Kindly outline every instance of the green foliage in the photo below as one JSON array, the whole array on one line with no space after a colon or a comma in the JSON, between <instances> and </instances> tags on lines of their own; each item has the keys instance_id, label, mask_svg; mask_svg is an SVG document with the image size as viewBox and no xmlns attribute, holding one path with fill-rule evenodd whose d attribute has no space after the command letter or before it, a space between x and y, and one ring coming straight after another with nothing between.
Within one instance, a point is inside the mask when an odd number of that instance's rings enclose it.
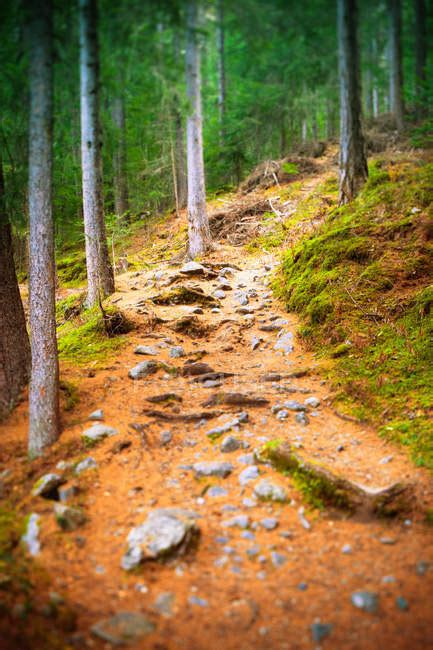
<instances>
[{"instance_id":1,"label":"green foliage","mask_svg":"<svg viewBox=\"0 0 433 650\"><path fill-rule=\"evenodd\" d=\"M86 271L86 260L84 251L79 250L64 256L57 260L57 274L59 282L62 286L76 287L81 285L85 281L87 276Z\"/></svg>"},{"instance_id":2,"label":"green foliage","mask_svg":"<svg viewBox=\"0 0 433 650\"><path fill-rule=\"evenodd\" d=\"M294 163L288 162L286 162L282 164L282 168L285 173L289 175L297 175L299 172L298 166Z\"/></svg>"},{"instance_id":3,"label":"green foliage","mask_svg":"<svg viewBox=\"0 0 433 650\"><path fill-rule=\"evenodd\" d=\"M302 314L305 323L302 333L308 344L336 359L335 366L329 373L340 401L359 416L380 426L383 434L409 446L417 463L433 467L433 456L430 411L433 407L433 245L430 233L431 208L433 199L433 165L399 160L385 170L383 163L376 162L371 165L371 178L356 200L350 205L331 211L328 219L315 235L302 241L295 249L285 254L280 276L275 279L274 289L285 301L288 308Z\"/></svg>"},{"instance_id":4,"label":"green foliage","mask_svg":"<svg viewBox=\"0 0 433 650\"><path fill-rule=\"evenodd\" d=\"M118 330L118 334L114 336L108 335L102 314L98 308L86 310L75 320L66 322L58 328L58 347L60 359L72 362L77 365L82 365L90 363L94 365L100 363L121 349L128 342L123 335L132 328L132 324L117 310L105 307L104 310L109 318L118 319L122 325Z\"/></svg>"}]
</instances>

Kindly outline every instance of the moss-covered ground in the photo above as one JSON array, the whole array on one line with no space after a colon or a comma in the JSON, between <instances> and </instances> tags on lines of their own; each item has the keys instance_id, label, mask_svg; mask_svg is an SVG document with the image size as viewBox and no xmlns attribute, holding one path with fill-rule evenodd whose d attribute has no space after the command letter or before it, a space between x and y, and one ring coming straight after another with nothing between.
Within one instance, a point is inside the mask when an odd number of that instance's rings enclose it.
<instances>
[{"instance_id":1,"label":"moss-covered ground","mask_svg":"<svg viewBox=\"0 0 433 650\"><path fill-rule=\"evenodd\" d=\"M300 240L297 245L284 253L280 271L274 281L274 290L283 299L289 310L299 312L304 322L301 335L307 344L326 358L334 357L326 370L336 392L337 403L361 419L375 424L383 434L409 447L417 464L433 468L432 429L433 397L433 163L397 156L371 162L369 180L355 201L341 208L336 207L336 183L327 182L327 215L314 233Z\"/></svg>"}]
</instances>

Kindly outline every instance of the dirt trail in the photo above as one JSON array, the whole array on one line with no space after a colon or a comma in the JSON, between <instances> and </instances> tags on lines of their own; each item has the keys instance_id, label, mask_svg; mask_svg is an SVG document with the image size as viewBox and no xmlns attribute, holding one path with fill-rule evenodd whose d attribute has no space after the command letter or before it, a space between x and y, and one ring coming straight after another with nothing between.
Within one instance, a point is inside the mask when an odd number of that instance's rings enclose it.
<instances>
[{"instance_id":1,"label":"dirt trail","mask_svg":"<svg viewBox=\"0 0 433 650\"><path fill-rule=\"evenodd\" d=\"M130 345L109 368L80 380L81 402L67 423L61 442L63 450L76 447L76 441L88 426L87 416L95 409L103 408L105 423L118 429L120 434L76 455L73 460L91 455L99 466L74 480L82 489L77 498L89 520L77 532L58 532L52 513L52 502L39 499L30 506L42 516L40 562L53 578L55 590L65 595L78 613L79 632L70 639L80 648L111 647L89 632L95 622L123 611L144 613L155 625L155 631L129 646L133 648L217 650L332 648L352 650L373 649L385 644L394 649L427 648L433 641L431 610L433 552L431 531L424 522L425 508L433 502L430 477L412 464L403 450L382 441L371 428L340 419L328 401L329 391L317 371L319 361L303 349L296 336L298 321L273 299L268 287L270 256L244 257L238 249L220 245L204 263L240 267L225 276L230 287L214 312L207 306L196 317L203 328L203 336L176 333L172 325L182 316L191 315L195 305L156 305L148 299L179 285L196 286L212 296L220 281L198 277L179 278L169 285L168 278L180 269L163 264L149 272L127 273L119 277L118 292L111 301L134 318L138 328L130 334ZM241 486L239 478L255 449L274 439L287 440L300 453L359 483L379 488L400 480L414 484L413 512L393 520L348 516L338 510L310 508L291 478L266 465L258 464L259 477ZM179 507L197 511L201 538L195 551L164 563L147 562L130 574L120 567L129 529L142 523L154 507ZM200 359L218 372L235 373L216 386L207 387L189 377L178 377L161 369L141 381L128 378L128 370L142 360L154 360L182 370L187 360ZM232 419L241 411L247 411L249 420L230 433L246 447L226 454L221 451L222 436L212 443L205 432ZM297 422L295 411L280 420L270 407L292 399L303 403L307 397L318 397L319 407L308 409L308 425ZM249 394L270 400L267 406L202 405L213 395L220 392ZM230 461L234 471L226 478L195 479L189 467L199 461ZM288 490L288 503L264 502L254 498L253 487L264 478ZM169 421L143 414L149 408L172 416L220 409L222 415L205 422ZM351 595L358 590L377 593L380 602L376 614L363 611L352 604ZM24 406L12 416L5 440L21 429L26 416ZM149 403L146 398L174 392L183 402ZM248 528L225 526L226 521L238 515L248 515ZM289 332L294 349L285 353L274 347ZM136 345L153 346L158 353L154 356L134 355ZM172 359L169 349L182 345L187 356ZM320 622L333 628L315 628L315 635L328 633L328 637L313 639L311 625ZM241 294L247 296L246 314L239 313ZM173 439L165 445L160 441L162 432L170 431ZM263 381L271 372L283 377L274 381ZM212 497L211 486L225 489ZM301 506L310 527L302 522ZM46 470L56 470L47 459ZM165 321L155 325L155 316Z\"/></svg>"}]
</instances>

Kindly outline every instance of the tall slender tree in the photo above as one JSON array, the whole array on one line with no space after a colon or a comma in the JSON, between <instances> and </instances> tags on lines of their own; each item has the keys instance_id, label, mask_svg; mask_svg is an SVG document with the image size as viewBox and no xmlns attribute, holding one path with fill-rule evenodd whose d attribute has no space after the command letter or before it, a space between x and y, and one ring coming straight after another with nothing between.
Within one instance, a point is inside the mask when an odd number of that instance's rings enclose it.
<instances>
[{"instance_id":1,"label":"tall slender tree","mask_svg":"<svg viewBox=\"0 0 433 650\"><path fill-rule=\"evenodd\" d=\"M218 0L217 33L218 70L218 105L220 128L220 145L223 146L224 142L224 127L226 103L226 81L225 58L225 40L224 17L224 0Z\"/></svg>"},{"instance_id":2,"label":"tall slender tree","mask_svg":"<svg viewBox=\"0 0 433 650\"><path fill-rule=\"evenodd\" d=\"M0 157L0 309L0 420L5 417L15 404L22 390L28 381L30 370L30 349L23 306L21 300L15 268L12 243L11 228L6 210L4 180L2 161Z\"/></svg>"},{"instance_id":3,"label":"tall slender tree","mask_svg":"<svg viewBox=\"0 0 433 650\"><path fill-rule=\"evenodd\" d=\"M30 116L29 133L29 183L28 190L30 233L29 239L30 245L29 257L30 263L30 299L29 303L32 363L29 402L29 451L32 456L40 455L45 447L53 443L59 436L59 376L56 338L54 236L52 212L52 165L53 65L52 0L30 0L29 5L30 16L28 33L29 43Z\"/></svg>"},{"instance_id":4,"label":"tall slender tree","mask_svg":"<svg viewBox=\"0 0 433 650\"><path fill-rule=\"evenodd\" d=\"M123 217L129 211L128 190L127 167L126 119L125 116L125 105L124 92L120 80L118 80L118 92L113 99L112 106L112 117L116 130L117 140L113 157L114 180L115 212L118 218Z\"/></svg>"},{"instance_id":5,"label":"tall slender tree","mask_svg":"<svg viewBox=\"0 0 433 650\"><path fill-rule=\"evenodd\" d=\"M193 258L204 253L209 248L211 238L206 206L205 179L203 153L202 121L201 82L201 72L200 65L201 61L198 31L198 5L196 0L188 0L186 10L187 14L186 75L187 96L189 101L187 121L187 162L188 184L188 211L189 257Z\"/></svg>"},{"instance_id":6,"label":"tall slender tree","mask_svg":"<svg viewBox=\"0 0 433 650\"><path fill-rule=\"evenodd\" d=\"M394 119L397 130L401 132L404 126L403 78L402 67L402 55L401 32L402 28L401 7L401 0L388 0L389 26L389 71L390 93L390 111Z\"/></svg>"},{"instance_id":7,"label":"tall slender tree","mask_svg":"<svg viewBox=\"0 0 433 650\"><path fill-rule=\"evenodd\" d=\"M416 84L415 88L416 96L416 107L418 116L422 113L424 101L424 97L426 77L427 49L427 20L425 0L414 0L415 10L415 68Z\"/></svg>"},{"instance_id":8,"label":"tall slender tree","mask_svg":"<svg viewBox=\"0 0 433 650\"><path fill-rule=\"evenodd\" d=\"M82 185L88 291L87 302L89 306L97 305L101 297L114 293L114 278L108 251L103 207L102 180L101 134L99 116L99 64L97 26L97 0L79 0L80 65L81 101L81 139Z\"/></svg>"},{"instance_id":9,"label":"tall slender tree","mask_svg":"<svg viewBox=\"0 0 433 650\"><path fill-rule=\"evenodd\" d=\"M341 205L353 199L368 176L368 171L365 153L365 145L361 125L361 98L359 78L359 60L357 36L357 7L356 0L338 0L337 11L337 19L339 54L340 97L340 162L339 185L339 201Z\"/></svg>"}]
</instances>

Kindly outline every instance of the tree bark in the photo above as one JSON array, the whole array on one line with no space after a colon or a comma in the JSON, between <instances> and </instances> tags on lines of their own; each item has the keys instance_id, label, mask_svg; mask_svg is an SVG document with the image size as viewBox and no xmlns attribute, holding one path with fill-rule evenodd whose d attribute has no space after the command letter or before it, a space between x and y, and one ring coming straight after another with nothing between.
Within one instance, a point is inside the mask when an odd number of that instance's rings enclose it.
<instances>
[{"instance_id":1,"label":"tree bark","mask_svg":"<svg viewBox=\"0 0 433 650\"><path fill-rule=\"evenodd\" d=\"M361 101L360 96L358 47L356 30L357 24L357 11L356 0L338 0L337 22L339 47L340 103L340 165L339 188L339 205L346 203L354 198L365 181L368 175L367 163L365 153L365 145L361 127Z\"/></svg>"},{"instance_id":2,"label":"tree bark","mask_svg":"<svg viewBox=\"0 0 433 650\"><path fill-rule=\"evenodd\" d=\"M30 298L29 303L32 363L29 400L29 451L32 456L40 455L45 447L53 443L59 436L59 378L56 333L55 306L55 282L54 233L52 213L52 123L53 103L52 80L53 52L52 21L52 0L32 0L30 5L29 49L30 109L29 140L29 191L30 250L29 286Z\"/></svg>"},{"instance_id":3,"label":"tree bark","mask_svg":"<svg viewBox=\"0 0 433 650\"><path fill-rule=\"evenodd\" d=\"M79 0L80 64L81 106L81 147L83 204L88 290L87 302L89 306L98 305L99 298L114 293L114 278L108 250L103 209L102 178L101 137L99 119L99 71L97 25L97 0Z\"/></svg>"},{"instance_id":4,"label":"tree bark","mask_svg":"<svg viewBox=\"0 0 433 650\"><path fill-rule=\"evenodd\" d=\"M426 76L427 50L427 21L425 0L414 0L415 10L415 67L416 85L415 89L416 93L416 110L418 117L422 114L423 110Z\"/></svg>"},{"instance_id":5,"label":"tree bark","mask_svg":"<svg viewBox=\"0 0 433 650\"><path fill-rule=\"evenodd\" d=\"M209 248L211 238L208 217L206 211L205 179L203 153L202 130L201 83L200 58L200 45L198 41L197 26L197 19L198 9L196 0L189 0L187 6L187 33L186 56L186 77L187 95L189 102L187 122L187 157L188 179L188 223L189 245L188 255L191 259L202 254Z\"/></svg>"},{"instance_id":6,"label":"tree bark","mask_svg":"<svg viewBox=\"0 0 433 650\"><path fill-rule=\"evenodd\" d=\"M175 107L175 156L176 178L176 182L179 208L184 208L187 204L188 189L187 186L187 178L185 160L184 130L182 122L182 113Z\"/></svg>"},{"instance_id":7,"label":"tree bark","mask_svg":"<svg viewBox=\"0 0 433 650\"><path fill-rule=\"evenodd\" d=\"M124 217L129 209L128 191L127 170L127 156L126 133L125 107L123 94L120 94L113 98L112 113L113 121L117 131L117 139L115 151L113 158L114 178L115 208L115 213L118 218Z\"/></svg>"},{"instance_id":8,"label":"tree bark","mask_svg":"<svg viewBox=\"0 0 433 650\"><path fill-rule=\"evenodd\" d=\"M0 158L0 275L1 279L0 286L0 421L4 418L15 405L21 393L29 378L30 370L30 349L23 306L20 295L15 269L11 229L7 214L4 196L4 182L2 162Z\"/></svg>"},{"instance_id":9,"label":"tree bark","mask_svg":"<svg viewBox=\"0 0 433 650\"><path fill-rule=\"evenodd\" d=\"M389 22L389 60L390 82L390 111L394 119L397 130L402 133L404 126L403 78L402 69L401 23L401 4L400 0L388 0Z\"/></svg>"},{"instance_id":10,"label":"tree bark","mask_svg":"<svg viewBox=\"0 0 433 650\"><path fill-rule=\"evenodd\" d=\"M218 5L217 9L218 13L217 36L218 68L218 105L220 134L220 146L224 146L224 131L226 95L225 53L225 43L224 20L224 0L218 0Z\"/></svg>"}]
</instances>

